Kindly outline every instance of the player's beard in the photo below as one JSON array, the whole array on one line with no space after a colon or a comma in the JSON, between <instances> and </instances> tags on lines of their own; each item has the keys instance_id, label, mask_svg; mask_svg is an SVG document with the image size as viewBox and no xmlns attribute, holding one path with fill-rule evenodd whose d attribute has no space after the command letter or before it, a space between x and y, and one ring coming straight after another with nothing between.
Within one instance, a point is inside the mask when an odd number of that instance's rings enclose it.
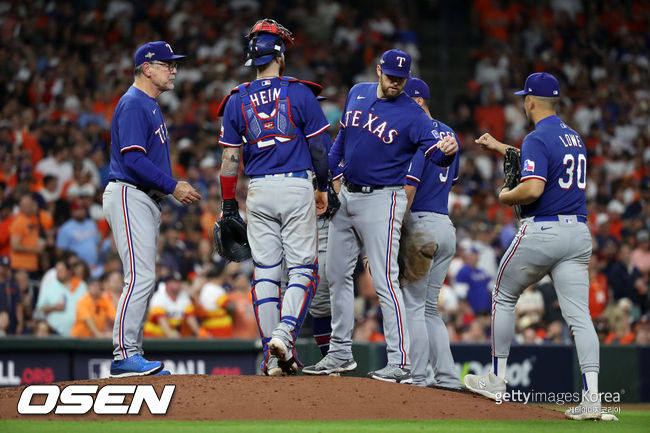
<instances>
[{"instance_id":1,"label":"player's beard","mask_svg":"<svg viewBox=\"0 0 650 433\"><path fill-rule=\"evenodd\" d=\"M380 77L379 84L384 98L390 99L394 99L398 97L402 92L404 85L400 86L399 84L394 84L391 80L387 79L385 75L382 74L381 79Z\"/></svg>"}]
</instances>

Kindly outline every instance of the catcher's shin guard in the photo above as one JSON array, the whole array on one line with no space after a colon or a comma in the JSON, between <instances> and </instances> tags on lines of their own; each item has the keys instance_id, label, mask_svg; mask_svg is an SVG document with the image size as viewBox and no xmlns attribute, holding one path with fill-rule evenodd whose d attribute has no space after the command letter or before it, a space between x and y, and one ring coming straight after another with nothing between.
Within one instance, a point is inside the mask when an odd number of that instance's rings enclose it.
<instances>
[{"instance_id":1,"label":"catcher's shin guard","mask_svg":"<svg viewBox=\"0 0 650 433\"><path fill-rule=\"evenodd\" d=\"M281 272L282 274L281 262L274 265L266 266L255 263L255 268L252 285L252 299L254 311L260 334L265 349L273 331L280 321L281 294L280 288Z\"/></svg>"},{"instance_id":2,"label":"catcher's shin guard","mask_svg":"<svg viewBox=\"0 0 650 433\"><path fill-rule=\"evenodd\" d=\"M318 273L318 264L316 260L316 264L293 267L289 269L289 280L288 285L283 297L281 313L281 326L285 328L291 335L293 344L298 336L316 289L319 280Z\"/></svg>"}]
</instances>

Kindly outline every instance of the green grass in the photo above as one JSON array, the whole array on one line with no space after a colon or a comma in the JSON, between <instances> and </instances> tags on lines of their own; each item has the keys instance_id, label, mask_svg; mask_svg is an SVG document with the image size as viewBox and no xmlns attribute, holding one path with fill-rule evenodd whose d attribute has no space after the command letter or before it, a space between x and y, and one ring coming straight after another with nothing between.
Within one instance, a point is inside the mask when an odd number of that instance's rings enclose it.
<instances>
[{"instance_id":1,"label":"green grass","mask_svg":"<svg viewBox=\"0 0 650 433\"><path fill-rule=\"evenodd\" d=\"M269 421L247 422L226 421L222 422L182 421L138 421L134 422L120 421L22 421L18 420L0 421L0 432L7 433L40 432L55 433L113 433L121 431L132 433L143 433L147 432L160 433L212 433L217 432L240 433L247 432L282 433L293 432L308 433L325 432L329 433L358 432L402 433L440 431L445 432L504 432L523 431L527 433L556 432L569 429L573 432L587 432L591 433L604 432L612 433L623 432L650 432L650 411L625 410L619 417L619 422L536 421L481 421L459 420L424 421L403 421L383 420L361 421L297 422Z\"/></svg>"}]
</instances>

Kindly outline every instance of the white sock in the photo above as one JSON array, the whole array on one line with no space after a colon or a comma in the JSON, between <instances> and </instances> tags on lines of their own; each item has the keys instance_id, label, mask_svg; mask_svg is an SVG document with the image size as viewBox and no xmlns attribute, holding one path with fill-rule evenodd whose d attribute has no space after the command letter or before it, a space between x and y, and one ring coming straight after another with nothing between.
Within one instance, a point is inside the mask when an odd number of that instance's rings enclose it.
<instances>
[{"instance_id":1,"label":"white sock","mask_svg":"<svg viewBox=\"0 0 650 433\"><path fill-rule=\"evenodd\" d=\"M583 378L585 389L585 391L591 394L592 393L598 394L598 372L587 372L583 374Z\"/></svg>"},{"instance_id":2,"label":"white sock","mask_svg":"<svg viewBox=\"0 0 650 433\"><path fill-rule=\"evenodd\" d=\"M499 358L495 357L494 359L493 357L493 373L498 377L505 380L506 374L507 358Z\"/></svg>"}]
</instances>

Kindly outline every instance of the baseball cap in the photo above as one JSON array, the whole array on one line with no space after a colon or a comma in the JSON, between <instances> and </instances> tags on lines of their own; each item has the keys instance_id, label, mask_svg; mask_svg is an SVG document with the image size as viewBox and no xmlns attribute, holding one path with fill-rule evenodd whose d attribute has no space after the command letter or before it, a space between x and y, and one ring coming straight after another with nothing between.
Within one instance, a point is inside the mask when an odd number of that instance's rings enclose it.
<instances>
[{"instance_id":1,"label":"baseball cap","mask_svg":"<svg viewBox=\"0 0 650 433\"><path fill-rule=\"evenodd\" d=\"M73 212L79 209L85 209L85 207L82 201L80 200L74 200L70 205L70 211Z\"/></svg>"},{"instance_id":2,"label":"baseball cap","mask_svg":"<svg viewBox=\"0 0 650 433\"><path fill-rule=\"evenodd\" d=\"M543 72L535 73L528 76L525 82L524 89L513 94L517 95L528 95L544 97L559 97L559 82L553 75Z\"/></svg>"},{"instance_id":3,"label":"baseball cap","mask_svg":"<svg viewBox=\"0 0 650 433\"><path fill-rule=\"evenodd\" d=\"M430 91L428 85L422 80L418 78L411 77L407 82L403 90L404 93L411 97L420 97L426 99L430 99Z\"/></svg>"},{"instance_id":4,"label":"baseball cap","mask_svg":"<svg viewBox=\"0 0 650 433\"><path fill-rule=\"evenodd\" d=\"M149 62L154 60L163 61L167 61L187 57L184 55L175 55L170 45L164 41L156 41L152 42L148 42L137 49L134 56L134 63L136 67L146 62Z\"/></svg>"},{"instance_id":5,"label":"baseball cap","mask_svg":"<svg viewBox=\"0 0 650 433\"><path fill-rule=\"evenodd\" d=\"M380 62L381 69L384 74L404 78L408 78L410 74L411 59L410 55L403 51L398 49L392 49L383 53Z\"/></svg>"},{"instance_id":6,"label":"baseball cap","mask_svg":"<svg viewBox=\"0 0 650 433\"><path fill-rule=\"evenodd\" d=\"M276 57L285 52L286 48L284 43L281 38L274 34L261 32L255 37L251 38L248 45L247 54L247 59L244 66L258 66L266 64L272 61Z\"/></svg>"}]
</instances>

